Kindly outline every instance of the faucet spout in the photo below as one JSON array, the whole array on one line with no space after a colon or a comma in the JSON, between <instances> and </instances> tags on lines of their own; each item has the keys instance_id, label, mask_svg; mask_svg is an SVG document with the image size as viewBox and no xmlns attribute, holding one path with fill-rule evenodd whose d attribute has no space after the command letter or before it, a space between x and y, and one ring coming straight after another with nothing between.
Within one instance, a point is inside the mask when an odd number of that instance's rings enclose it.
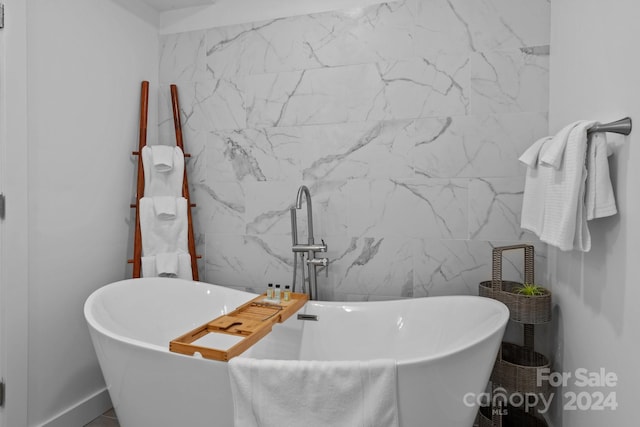
<instances>
[{"instance_id":1,"label":"faucet spout","mask_svg":"<svg viewBox=\"0 0 640 427\"><path fill-rule=\"evenodd\" d=\"M295 206L296 209L302 209L302 199L304 195L306 202L308 229L308 244L311 245L314 243L312 205L310 192L307 186L303 185L299 187L297 194Z\"/></svg>"}]
</instances>

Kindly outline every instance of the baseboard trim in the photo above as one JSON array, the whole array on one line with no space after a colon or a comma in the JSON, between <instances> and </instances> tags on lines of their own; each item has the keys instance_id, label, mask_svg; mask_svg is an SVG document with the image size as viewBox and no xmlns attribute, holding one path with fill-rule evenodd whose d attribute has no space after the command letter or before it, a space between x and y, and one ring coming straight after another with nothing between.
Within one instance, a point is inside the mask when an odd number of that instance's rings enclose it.
<instances>
[{"instance_id":1,"label":"baseboard trim","mask_svg":"<svg viewBox=\"0 0 640 427\"><path fill-rule=\"evenodd\" d=\"M92 395L81 401L44 423L39 427L82 427L98 417L112 407L111 399L106 388L98 391Z\"/></svg>"}]
</instances>

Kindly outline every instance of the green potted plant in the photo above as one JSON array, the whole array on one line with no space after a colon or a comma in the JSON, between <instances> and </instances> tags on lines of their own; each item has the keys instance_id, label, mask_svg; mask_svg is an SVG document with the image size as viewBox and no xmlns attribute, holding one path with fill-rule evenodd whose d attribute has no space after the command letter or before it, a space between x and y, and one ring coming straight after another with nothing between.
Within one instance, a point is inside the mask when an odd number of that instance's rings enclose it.
<instances>
[{"instance_id":1,"label":"green potted plant","mask_svg":"<svg viewBox=\"0 0 640 427\"><path fill-rule=\"evenodd\" d=\"M523 285L517 286L512 289L512 292L520 295L527 296L544 296L549 294L549 291L545 288L539 285L528 283L524 283Z\"/></svg>"},{"instance_id":2,"label":"green potted plant","mask_svg":"<svg viewBox=\"0 0 640 427\"><path fill-rule=\"evenodd\" d=\"M534 283L503 282L503 302L508 305L511 311L511 319L520 323L531 324L545 323L550 320L551 312L551 292L546 288Z\"/></svg>"}]
</instances>

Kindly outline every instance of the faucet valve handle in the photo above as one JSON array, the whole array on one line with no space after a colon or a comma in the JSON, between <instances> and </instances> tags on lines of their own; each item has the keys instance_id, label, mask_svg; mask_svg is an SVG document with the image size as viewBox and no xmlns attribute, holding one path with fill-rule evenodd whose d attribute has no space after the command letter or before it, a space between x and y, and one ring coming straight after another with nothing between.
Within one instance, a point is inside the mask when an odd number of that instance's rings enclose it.
<instances>
[{"instance_id":1,"label":"faucet valve handle","mask_svg":"<svg viewBox=\"0 0 640 427\"><path fill-rule=\"evenodd\" d=\"M329 263L329 259L327 258L314 258L312 259L307 259L306 262L308 264L314 265L318 267L319 266L324 267L326 277L328 278Z\"/></svg>"},{"instance_id":2,"label":"faucet valve handle","mask_svg":"<svg viewBox=\"0 0 640 427\"><path fill-rule=\"evenodd\" d=\"M329 263L329 262L328 258L312 258L314 259L310 259L306 260L306 263L311 265L327 267Z\"/></svg>"}]
</instances>

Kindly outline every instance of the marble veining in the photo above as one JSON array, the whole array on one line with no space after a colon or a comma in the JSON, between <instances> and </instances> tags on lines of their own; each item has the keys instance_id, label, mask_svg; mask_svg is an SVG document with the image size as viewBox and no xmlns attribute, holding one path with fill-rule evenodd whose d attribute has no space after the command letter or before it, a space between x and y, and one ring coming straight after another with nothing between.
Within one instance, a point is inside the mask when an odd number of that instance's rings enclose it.
<instances>
[{"instance_id":1,"label":"marble veining","mask_svg":"<svg viewBox=\"0 0 640 427\"><path fill-rule=\"evenodd\" d=\"M304 179L314 178L316 179L326 177L331 173L348 158L371 144L380 136L382 129L382 124L377 123L365 134L355 140L353 145L345 148L343 152L333 154L321 155L321 157L313 161L313 163L302 171Z\"/></svg>"},{"instance_id":2,"label":"marble veining","mask_svg":"<svg viewBox=\"0 0 640 427\"><path fill-rule=\"evenodd\" d=\"M490 277L491 247L518 242L533 242L542 260L546 247L519 228L524 169L517 159L532 142L547 133L550 4L548 0L399 0L353 9L311 14L160 36L159 143L174 144L168 84L178 83L185 141L192 156L187 165L196 208L194 218L205 281L262 292L265 282L289 283L293 277L289 211L299 185L306 184L313 195L315 238L325 238L331 263L318 277L323 298L363 300L477 292L477 283ZM509 274L521 275L517 260L505 264ZM298 213L301 230L306 216Z\"/></svg>"},{"instance_id":3,"label":"marble veining","mask_svg":"<svg viewBox=\"0 0 640 427\"><path fill-rule=\"evenodd\" d=\"M473 113L536 111L546 111L548 107L548 80L549 60L548 55L533 55L519 51L502 51L484 52L473 55L470 60L474 63L471 79L471 99ZM530 91L531 82L538 82L540 91Z\"/></svg>"},{"instance_id":4,"label":"marble veining","mask_svg":"<svg viewBox=\"0 0 640 427\"><path fill-rule=\"evenodd\" d=\"M524 177L516 178L482 178L470 180L470 189L469 208L475 213L469 216L469 238L474 239L488 236L501 240L519 240L526 237L525 233L519 226L521 202L524 182Z\"/></svg>"}]
</instances>

